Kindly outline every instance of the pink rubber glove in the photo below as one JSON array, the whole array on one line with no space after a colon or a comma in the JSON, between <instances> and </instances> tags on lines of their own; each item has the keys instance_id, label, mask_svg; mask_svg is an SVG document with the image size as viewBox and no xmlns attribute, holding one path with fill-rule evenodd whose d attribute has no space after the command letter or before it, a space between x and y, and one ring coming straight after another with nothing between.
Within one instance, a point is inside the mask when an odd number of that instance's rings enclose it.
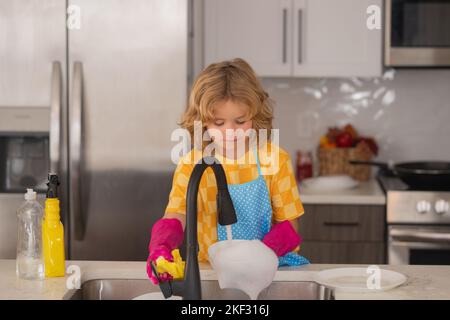
<instances>
[{"instance_id":1,"label":"pink rubber glove","mask_svg":"<svg viewBox=\"0 0 450 320\"><path fill-rule=\"evenodd\" d=\"M161 256L172 263L173 259L171 251L177 248L182 244L184 236L183 228L181 222L177 219L164 218L157 221L152 228L151 239L149 245L149 255L147 261L147 273L151 281L156 285L159 283L156 277L153 273L150 265L150 261L156 263L156 259ZM172 279L171 275L166 273L159 275L162 281L167 281Z\"/></svg>"},{"instance_id":2,"label":"pink rubber glove","mask_svg":"<svg viewBox=\"0 0 450 320\"><path fill-rule=\"evenodd\" d=\"M278 257L283 256L297 247L302 241L300 235L296 232L291 223L287 220L282 222L274 225L270 231L266 234L262 241L265 244L275 252Z\"/></svg>"}]
</instances>

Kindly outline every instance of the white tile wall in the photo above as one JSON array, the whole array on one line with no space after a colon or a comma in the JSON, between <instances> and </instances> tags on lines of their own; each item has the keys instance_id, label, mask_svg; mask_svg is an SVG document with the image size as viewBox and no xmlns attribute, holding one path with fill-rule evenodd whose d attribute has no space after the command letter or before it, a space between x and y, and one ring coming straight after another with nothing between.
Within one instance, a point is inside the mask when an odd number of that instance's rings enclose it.
<instances>
[{"instance_id":1,"label":"white tile wall","mask_svg":"<svg viewBox=\"0 0 450 320\"><path fill-rule=\"evenodd\" d=\"M262 79L264 86L276 104L274 111L275 115L274 127L280 128L280 144L290 152L294 161L296 149L308 149L316 147L320 136L325 133L328 126L343 125L350 122L364 135L374 136L380 145L380 153L377 159L385 161L445 160L450 161L450 69L388 69L382 77L366 79L357 78L341 79L298 79Z\"/></svg>"}]
</instances>

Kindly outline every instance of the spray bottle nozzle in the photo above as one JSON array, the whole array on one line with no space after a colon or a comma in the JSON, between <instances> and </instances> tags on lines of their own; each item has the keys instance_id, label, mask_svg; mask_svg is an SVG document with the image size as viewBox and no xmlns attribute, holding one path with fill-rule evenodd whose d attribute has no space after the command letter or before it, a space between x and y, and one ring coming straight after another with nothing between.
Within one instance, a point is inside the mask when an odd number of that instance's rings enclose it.
<instances>
[{"instance_id":1,"label":"spray bottle nozzle","mask_svg":"<svg viewBox=\"0 0 450 320\"><path fill-rule=\"evenodd\" d=\"M57 175L53 173L49 173L48 176L48 181L47 186L48 186L46 198L57 198L58 196L58 187L60 184L59 180Z\"/></svg>"}]
</instances>

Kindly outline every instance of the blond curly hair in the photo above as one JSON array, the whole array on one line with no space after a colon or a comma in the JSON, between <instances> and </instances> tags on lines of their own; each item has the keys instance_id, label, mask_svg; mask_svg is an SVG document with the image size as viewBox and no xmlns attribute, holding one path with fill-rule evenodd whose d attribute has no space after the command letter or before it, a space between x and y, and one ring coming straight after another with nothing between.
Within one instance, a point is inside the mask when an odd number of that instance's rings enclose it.
<instances>
[{"instance_id":1,"label":"blond curly hair","mask_svg":"<svg viewBox=\"0 0 450 320\"><path fill-rule=\"evenodd\" d=\"M273 112L273 107L274 103L262 86L251 66L244 60L240 58L236 58L231 60L210 64L199 74L192 87L189 98L187 107L183 115L180 123L181 127L187 129L191 137L191 141L194 141L194 121L201 121L202 125L202 136L206 129L206 124L214 119L214 106L219 102L230 99L234 102L236 101L248 106L247 115L247 119L252 119L252 126L257 132L261 129L267 129L267 138L270 138L270 132L272 128Z\"/></svg>"}]
</instances>

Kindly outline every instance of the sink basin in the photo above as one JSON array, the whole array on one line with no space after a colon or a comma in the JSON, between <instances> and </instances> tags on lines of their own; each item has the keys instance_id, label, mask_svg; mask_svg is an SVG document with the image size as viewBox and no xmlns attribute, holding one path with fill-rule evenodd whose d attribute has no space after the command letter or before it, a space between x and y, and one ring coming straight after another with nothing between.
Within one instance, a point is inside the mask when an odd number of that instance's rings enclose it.
<instances>
[{"instance_id":1,"label":"sink basin","mask_svg":"<svg viewBox=\"0 0 450 320\"><path fill-rule=\"evenodd\" d=\"M153 285L149 280L137 279L100 279L84 282L79 290L72 290L67 293L65 299L74 300L129 300L147 293L160 292L159 287ZM263 290L259 295L258 300L327 300L334 299L333 292L330 288L321 285L311 281L289 282L278 281L272 283L269 287ZM236 289L220 289L218 281L208 280L201 281L202 297L205 300L249 300L249 297L241 291Z\"/></svg>"}]
</instances>

